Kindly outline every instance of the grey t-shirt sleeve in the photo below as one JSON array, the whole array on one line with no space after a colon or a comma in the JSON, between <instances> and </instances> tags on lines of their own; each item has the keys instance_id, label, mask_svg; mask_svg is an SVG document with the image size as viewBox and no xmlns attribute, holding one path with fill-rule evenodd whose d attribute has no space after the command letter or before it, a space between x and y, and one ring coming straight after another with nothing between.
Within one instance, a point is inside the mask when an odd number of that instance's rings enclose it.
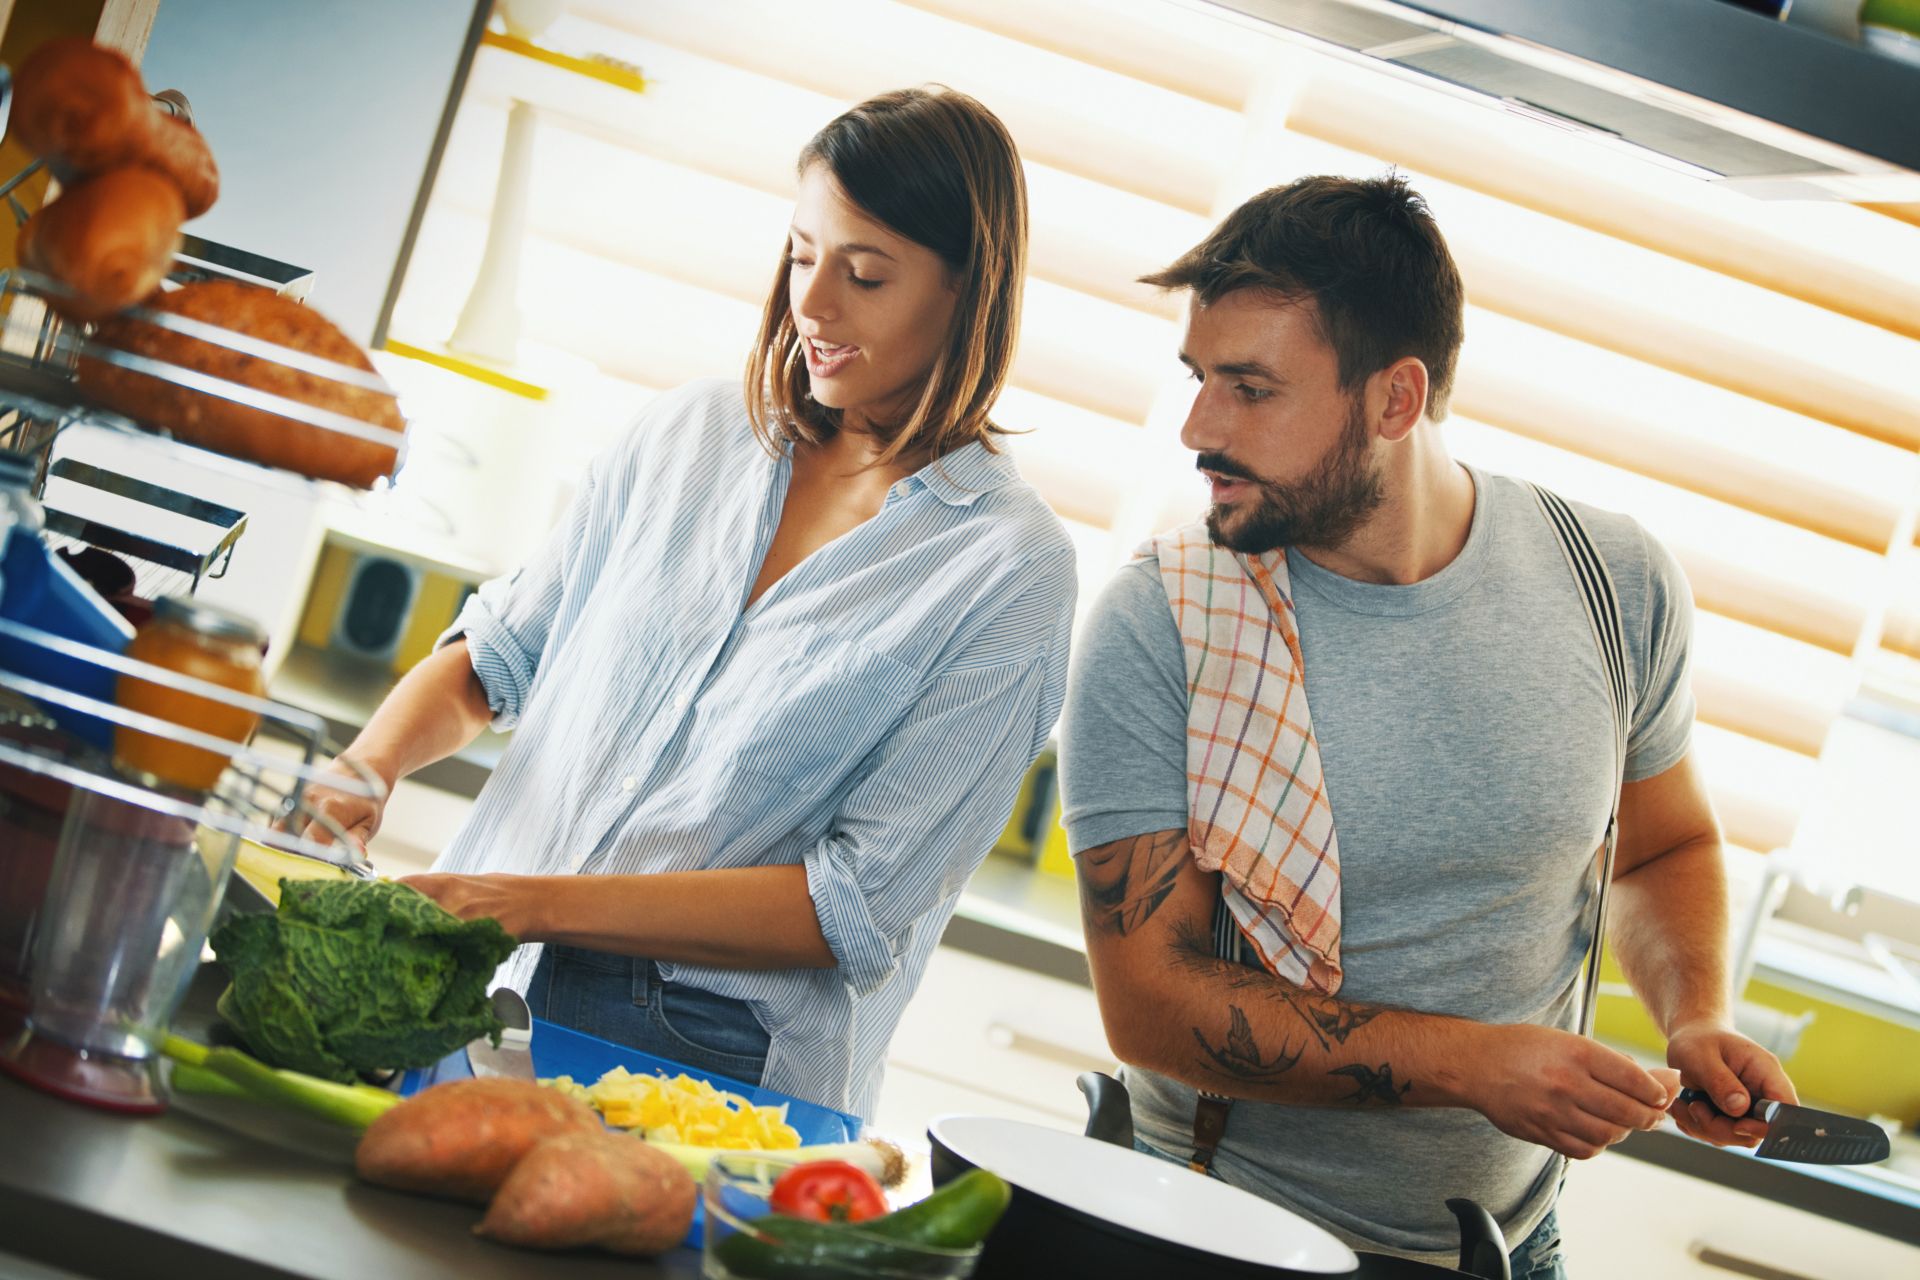
<instances>
[{"instance_id":1,"label":"grey t-shirt sleeve","mask_svg":"<svg viewBox=\"0 0 1920 1280\"><path fill-rule=\"evenodd\" d=\"M1125 566L1097 598L1075 645L1061 734L1060 760L1064 821L1073 853L1149 832L1186 829L1188 821L1186 738L1188 706L1183 645L1154 563L1147 560Z\"/></svg>"},{"instance_id":2,"label":"grey t-shirt sleeve","mask_svg":"<svg viewBox=\"0 0 1920 1280\"><path fill-rule=\"evenodd\" d=\"M1654 777L1678 763L1689 749L1696 708L1691 679L1691 649L1694 611L1690 587L1681 566L1665 546L1642 530L1648 574L1641 676L1635 698L1629 734L1625 778L1632 782Z\"/></svg>"}]
</instances>

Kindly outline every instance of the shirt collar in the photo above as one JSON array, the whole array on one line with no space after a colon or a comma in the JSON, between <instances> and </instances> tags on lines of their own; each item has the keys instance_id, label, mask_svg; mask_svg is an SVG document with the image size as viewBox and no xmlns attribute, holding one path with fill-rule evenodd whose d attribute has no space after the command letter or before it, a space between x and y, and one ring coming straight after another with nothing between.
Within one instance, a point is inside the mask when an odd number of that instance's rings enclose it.
<instances>
[{"instance_id":1,"label":"shirt collar","mask_svg":"<svg viewBox=\"0 0 1920 1280\"><path fill-rule=\"evenodd\" d=\"M976 440L928 464L896 486L896 491L905 492L916 486L926 489L942 502L955 507L969 506L982 495L1018 480L1017 469L1009 454L990 452L982 442Z\"/></svg>"}]
</instances>

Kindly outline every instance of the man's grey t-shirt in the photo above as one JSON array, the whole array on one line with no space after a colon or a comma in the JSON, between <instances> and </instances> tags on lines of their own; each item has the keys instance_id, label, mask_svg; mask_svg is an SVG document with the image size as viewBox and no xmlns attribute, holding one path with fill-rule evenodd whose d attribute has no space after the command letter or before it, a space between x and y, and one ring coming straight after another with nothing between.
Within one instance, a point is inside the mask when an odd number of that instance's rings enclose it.
<instances>
[{"instance_id":1,"label":"man's grey t-shirt","mask_svg":"<svg viewBox=\"0 0 1920 1280\"><path fill-rule=\"evenodd\" d=\"M1499 1023L1573 1024L1580 966L1590 930L1592 865L1613 798L1615 741L1600 659L1560 543L1523 484L1471 469L1477 496L1468 541L1454 561L1424 582L1401 586L1360 583L1288 553L1310 713L1334 815L1341 863L1343 998ZM1236 1102L1214 1166L1225 1179L1317 1219L1353 1243L1442 1261L1459 1239L1444 1199L1469 1196L1494 1213L1512 1245L1525 1237L1551 1207L1559 1163L1549 1150L1508 1137L1470 1109L1315 1108ZM1061 743L1065 820L1074 853L1127 837L1188 826L1186 675L1182 643L1153 559L1127 565L1098 599L1075 650ZM1651 778L1678 763L1688 748L1694 708L1687 671L1692 602L1678 563L1631 518L1573 504L1610 569L1624 616L1632 707L1626 778ZM1153 1072L1127 1069L1137 1132L1151 1144L1183 1157L1192 1150L1195 1090Z\"/></svg>"}]
</instances>

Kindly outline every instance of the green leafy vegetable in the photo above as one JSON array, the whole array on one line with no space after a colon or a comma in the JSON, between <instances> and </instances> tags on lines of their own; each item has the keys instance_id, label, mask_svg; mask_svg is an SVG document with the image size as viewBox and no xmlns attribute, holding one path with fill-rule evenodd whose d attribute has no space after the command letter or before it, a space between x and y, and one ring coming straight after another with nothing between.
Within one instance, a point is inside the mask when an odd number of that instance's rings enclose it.
<instances>
[{"instance_id":1,"label":"green leafy vegetable","mask_svg":"<svg viewBox=\"0 0 1920 1280\"><path fill-rule=\"evenodd\" d=\"M256 1055L269 1064L336 1081L351 1082L356 1072L425 1067L484 1034L498 1043L503 1026L490 1007L487 993L491 975L517 944L492 918L463 922L415 890L391 881L282 880L278 912L235 915L210 938L217 957L233 981L218 1006Z\"/></svg>"}]
</instances>

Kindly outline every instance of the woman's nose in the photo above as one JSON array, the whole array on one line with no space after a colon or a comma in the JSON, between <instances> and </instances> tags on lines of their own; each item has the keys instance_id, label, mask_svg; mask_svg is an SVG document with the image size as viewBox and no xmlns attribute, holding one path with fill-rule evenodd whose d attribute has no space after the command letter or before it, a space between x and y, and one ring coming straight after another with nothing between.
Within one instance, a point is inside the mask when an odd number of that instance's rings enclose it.
<instances>
[{"instance_id":1,"label":"woman's nose","mask_svg":"<svg viewBox=\"0 0 1920 1280\"><path fill-rule=\"evenodd\" d=\"M797 314L810 320L819 321L829 321L834 318L836 304L834 287L826 273L816 268L794 282L793 307Z\"/></svg>"}]
</instances>

